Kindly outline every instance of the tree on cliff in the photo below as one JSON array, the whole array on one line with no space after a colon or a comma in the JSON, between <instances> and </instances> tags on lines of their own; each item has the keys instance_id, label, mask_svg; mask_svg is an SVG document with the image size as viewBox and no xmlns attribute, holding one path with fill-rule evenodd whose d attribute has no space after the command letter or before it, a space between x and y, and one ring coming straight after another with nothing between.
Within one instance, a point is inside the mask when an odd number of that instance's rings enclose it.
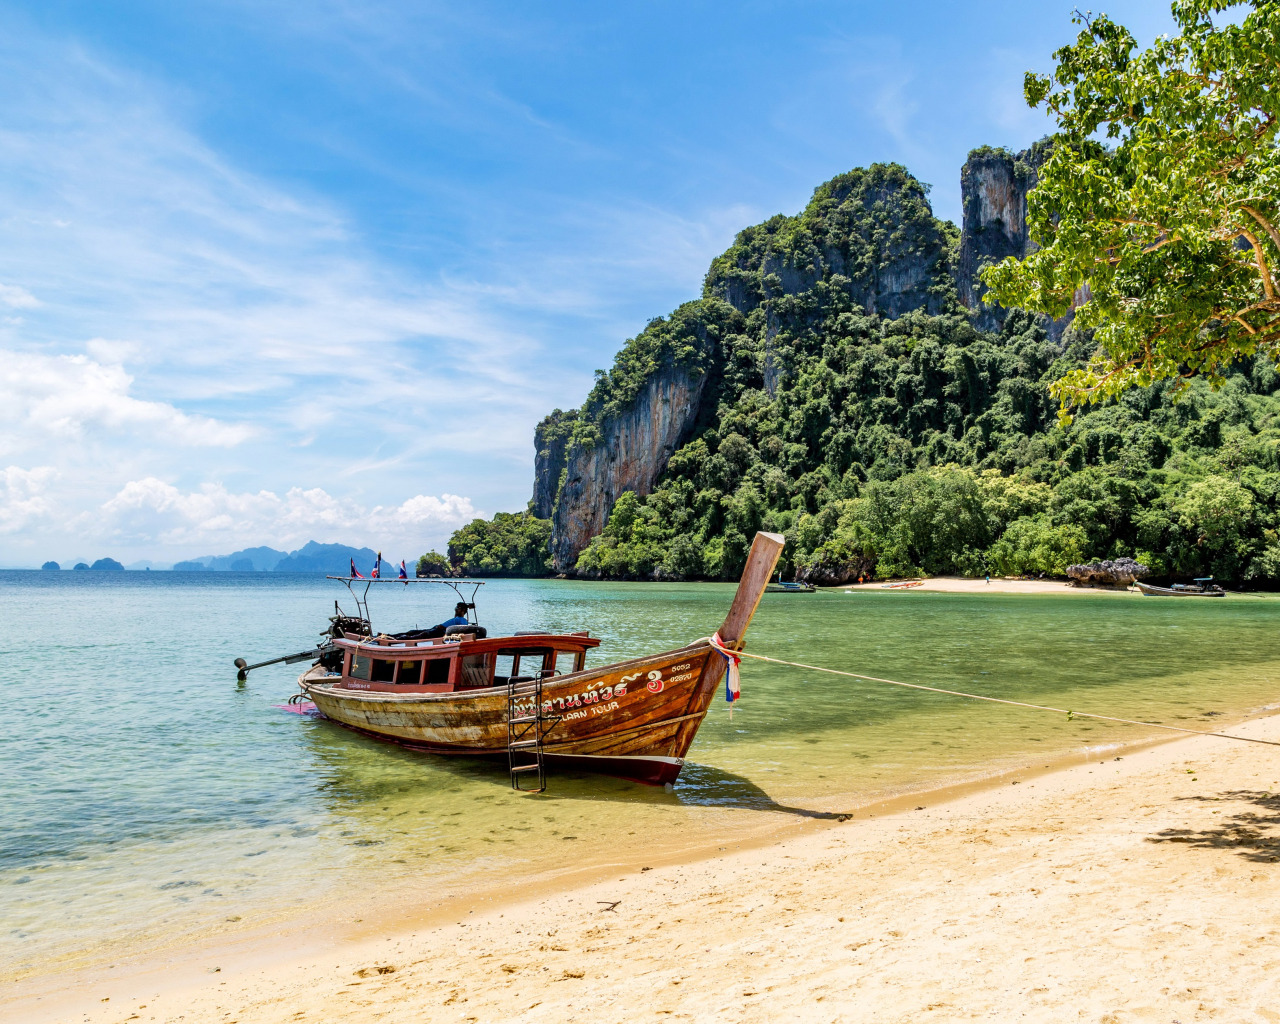
<instances>
[{"instance_id":1,"label":"tree on cliff","mask_svg":"<svg viewBox=\"0 0 1280 1024\"><path fill-rule=\"evenodd\" d=\"M1241 356L1280 358L1280 153L1280 4L1272 0L1175 0L1171 10L1182 32L1138 53L1130 31L1103 16L1074 18L1083 27L1075 43L1056 51L1053 77L1027 73L1024 95L1032 108L1044 104L1060 127L1028 202L1029 231L1041 248L1021 261L1009 258L983 272L989 300L1061 317L1081 298L1074 325L1094 329L1099 349L1088 365L1068 371L1050 387L1066 418L1071 407L1103 400L1163 379L1202 376L1217 388ZM1248 9L1238 25L1214 17L1235 8Z\"/></svg>"}]
</instances>

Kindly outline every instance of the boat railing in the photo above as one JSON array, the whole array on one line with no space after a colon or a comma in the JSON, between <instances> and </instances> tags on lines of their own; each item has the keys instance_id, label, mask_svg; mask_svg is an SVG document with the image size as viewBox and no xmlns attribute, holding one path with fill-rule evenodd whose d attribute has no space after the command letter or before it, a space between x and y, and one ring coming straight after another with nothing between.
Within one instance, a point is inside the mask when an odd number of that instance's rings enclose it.
<instances>
[{"instance_id":1,"label":"boat railing","mask_svg":"<svg viewBox=\"0 0 1280 1024\"><path fill-rule=\"evenodd\" d=\"M354 601L359 618L372 626L368 603L369 589L375 584L428 584L443 585L453 589L460 599L460 603L466 605L473 624L478 625L478 616L476 612L475 597L479 587L485 585L483 581L468 579L436 578L408 578L345 576L327 575L326 579L338 581L346 586ZM471 587L469 597L463 594L463 587ZM364 584L363 590L357 590L360 583Z\"/></svg>"}]
</instances>

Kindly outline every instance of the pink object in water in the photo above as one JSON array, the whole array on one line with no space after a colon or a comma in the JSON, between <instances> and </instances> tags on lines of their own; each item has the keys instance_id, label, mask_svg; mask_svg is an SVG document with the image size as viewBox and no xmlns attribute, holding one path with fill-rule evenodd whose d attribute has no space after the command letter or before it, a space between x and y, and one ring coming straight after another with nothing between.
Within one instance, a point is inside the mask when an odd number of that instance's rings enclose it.
<instances>
[{"instance_id":1,"label":"pink object in water","mask_svg":"<svg viewBox=\"0 0 1280 1024\"><path fill-rule=\"evenodd\" d=\"M319 715L315 704L308 701L295 703L278 705L272 705L277 709L301 715Z\"/></svg>"}]
</instances>

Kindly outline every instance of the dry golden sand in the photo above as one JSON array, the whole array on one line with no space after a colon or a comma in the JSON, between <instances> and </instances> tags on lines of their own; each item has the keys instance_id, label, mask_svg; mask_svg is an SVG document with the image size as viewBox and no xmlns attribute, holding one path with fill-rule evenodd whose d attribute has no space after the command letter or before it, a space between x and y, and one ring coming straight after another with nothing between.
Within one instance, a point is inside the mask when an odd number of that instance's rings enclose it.
<instances>
[{"instance_id":1,"label":"dry golden sand","mask_svg":"<svg viewBox=\"0 0 1280 1024\"><path fill-rule=\"evenodd\" d=\"M291 961L264 942L258 954L189 986L162 991L157 978L126 975L33 1001L6 999L0 1015L9 1020L246 1022L592 1021L931 1021L1244 1022L1280 1020L1280 748L1196 737L1042 774L1007 777L997 786L938 805L879 818L830 823L762 849L731 850L702 862L640 871L634 867L555 895L457 913L457 921L344 944ZM1241 733L1280 741L1279 715L1236 727Z\"/></svg>"}]
</instances>

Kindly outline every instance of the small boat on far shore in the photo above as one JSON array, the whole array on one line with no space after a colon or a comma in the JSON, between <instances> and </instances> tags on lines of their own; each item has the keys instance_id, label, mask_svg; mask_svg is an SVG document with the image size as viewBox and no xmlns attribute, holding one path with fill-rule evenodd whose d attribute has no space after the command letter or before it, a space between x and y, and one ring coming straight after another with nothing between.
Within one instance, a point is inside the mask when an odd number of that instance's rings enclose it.
<instances>
[{"instance_id":1,"label":"small boat on far shore","mask_svg":"<svg viewBox=\"0 0 1280 1024\"><path fill-rule=\"evenodd\" d=\"M1140 582L1135 584L1141 593L1150 596L1205 597L1224 597L1226 593L1223 588L1213 583L1213 577L1195 579L1192 584L1173 584L1169 587L1160 587Z\"/></svg>"},{"instance_id":2,"label":"small boat on far shore","mask_svg":"<svg viewBox=\"0 0 1280 1024\"><path fill-rule=\"evenodd\" d=\"M816 588L812 585L804 582L783 582L780 571L777 580L768 584L765 593L814 593Z\"/></svg>"}]
</instances>

